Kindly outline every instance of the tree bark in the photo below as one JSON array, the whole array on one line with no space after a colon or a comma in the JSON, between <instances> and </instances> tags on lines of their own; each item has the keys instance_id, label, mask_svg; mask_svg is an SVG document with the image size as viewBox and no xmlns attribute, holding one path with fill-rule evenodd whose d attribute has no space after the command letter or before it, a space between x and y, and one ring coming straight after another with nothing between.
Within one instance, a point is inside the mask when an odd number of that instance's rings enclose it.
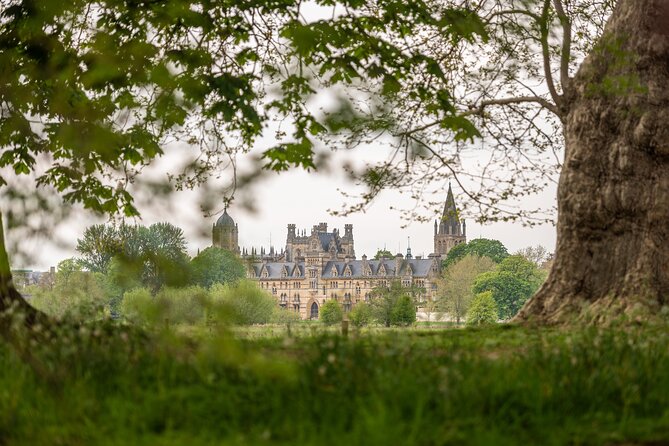
<instances>
[{"instance_id":1,"label":"tree bark","mask_svg":"<svg viewBox=\"0 0 669 446\"><path fill-rule=\"evenodd\" d=\"M16 322L19 321L19 325L28 328L40 324L47 327L49 320L48 316L30 305L16 289L12 280L11 269L8 255L6 248L4 234L2 214L0 214L0 335L6 339L12 341L15 334L14 330Z\"/></svg>"},{"instance_id":2,"label":"tree bark","mask_svg":"<svg viewBox=\"0 0 669 446\"><path fill-rule=\"evenodd\" d=\"M547 281L516 317L517 322L532 320L542 323L561 323L576 320L599 323L626 315L636 318L656 314L669 300L669 0L620 0L598 45L583 63L565 95L563 120L566 146L564 164L558 188L558 233L555 260Z\"/></svg>"}]
</instances>

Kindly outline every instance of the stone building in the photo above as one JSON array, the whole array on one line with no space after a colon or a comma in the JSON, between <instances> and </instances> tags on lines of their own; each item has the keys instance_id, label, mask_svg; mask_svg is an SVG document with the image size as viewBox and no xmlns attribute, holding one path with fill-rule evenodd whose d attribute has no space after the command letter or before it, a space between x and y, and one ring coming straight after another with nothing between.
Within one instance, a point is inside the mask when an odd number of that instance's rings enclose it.
<instances>
[{"instance_id":1,"label":"stone building","mask_svg":"<svg viewBox=\"0 0 669 446\"><path fill-rule=\"evenodd\" d=\"M451 249L458 244L462 243L466 243L466 224L464 220L460 220L458 211L455 202L450 183L449 184L448 193L441 220L434 223L434 253L445 257Z\"/></svg>"},{"instance_id":2,"label":"stone building","mask_svg":"<svg viewBox=\"0 0 669 446\"><path fill-rule=\"evenodd\" d=\"M238 226L229 215L226 208L222 216L221 215L213 226L212 231L213 246L227 250L235 253L240 254L240 251L238 243Z\"/></svg>"},{"instance_id":3,"label":"stone building","mask_svg":"<svg viewBox=\"0 0 669 446\"><path fill-rule=\"evenodd\" d=\"M285 248L278 252L273 249L243 249L240 256L247 261L249 277L274 296L281 307L298 312L303 319L318 319L321 305L328 299L336 299L347 312L357 303L370 300L373 288L380 286L388 286L392 280L398 280L405 286L414 286L420 289L418 300L423 301L435 298L436 280L441 274L441 259L455 244L466 242L464 221L460 221L450 185L440 224L435 223L434 243L435 253L425 258L412 256L408 247L406 255L398 254L393 258L370 260L364 254L360 260L355 257L353 225L345 224L343 237L337 229L329 231L326 223L315 224L309 233L304 230L298 231L295 224L288 224ZM238 228L226 211L214 225L213 245L239 252L237 241Z\"/></svg>"}]
</instances>

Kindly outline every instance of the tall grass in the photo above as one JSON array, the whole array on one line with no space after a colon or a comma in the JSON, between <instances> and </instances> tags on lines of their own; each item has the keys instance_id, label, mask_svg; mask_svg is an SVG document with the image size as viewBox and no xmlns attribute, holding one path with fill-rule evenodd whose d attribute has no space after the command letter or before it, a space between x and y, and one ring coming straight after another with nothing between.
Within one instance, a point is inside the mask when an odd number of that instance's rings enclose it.
<instances>
[{"instance_id":1,"label":"tall grass","mask_svg":"<svg viewBox=\"0 0 669 446\"><path fill-rule=\"evenodd\" d=\"M669 440L669 335L665 327L566 331L497 327L457 330L394 330L352 333L349 339L316 329L311 337L277 336L234 341L225 331L194 340L169 331L148 335L128 327L96 326L66 333L51 345L34 347L35 357L47 366L41 374L16 356L8 346L0 345L0 444L311 444L315 445L564 444L607 444Z\"/></svg>"}]
</instances>

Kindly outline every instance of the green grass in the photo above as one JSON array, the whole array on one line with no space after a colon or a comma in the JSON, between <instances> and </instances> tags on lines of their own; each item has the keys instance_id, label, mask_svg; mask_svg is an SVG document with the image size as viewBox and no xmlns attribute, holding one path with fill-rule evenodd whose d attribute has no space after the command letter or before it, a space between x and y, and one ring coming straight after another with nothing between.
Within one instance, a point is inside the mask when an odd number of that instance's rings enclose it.
<instances>
[{"instance_id":1,"label":"green grass","mask_svg":"<svg viewBox=\"0 0 669 446\"><path fill-rule=\"evenodd\" d=\"M347 339L316 325L297 325L287 337L285 327L257 328L237 332L236 341L227 335L202 330L176 334L172 331L148 336L123 327L104 327L101 333L69 333L50 345L30 346L38 365L31 368L6 345L0 345L0 445L118 445L246 445L250 444L373 445L638 444L669 441L669 332L665 326L577 330L535 329L503 326L481 329L371 329L351 332Z\"/></svg>"}]
</instances>

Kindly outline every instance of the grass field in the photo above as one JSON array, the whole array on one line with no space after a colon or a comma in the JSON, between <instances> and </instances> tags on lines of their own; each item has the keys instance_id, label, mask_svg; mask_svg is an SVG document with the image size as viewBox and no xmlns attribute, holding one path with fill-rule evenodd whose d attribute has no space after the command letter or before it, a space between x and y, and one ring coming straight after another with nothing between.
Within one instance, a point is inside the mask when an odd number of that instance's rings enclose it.
<instances>
[{"instance_id":1,"label":"grass field","mask_svg":"<svg viewBox=\"0 0 669 446\"><path fill-rule=\"evenodd\" d=\"M237 445L258 444L359 445L654 444L669 444L669 332L666 326L589 329L535 329L505 326L477 329L416 328L352 330L347 338L313 324L297 324L288 337L285 327L255 327L230 334L204 330L169 330L148 335L126 327L92 326L69 333L50 345L26 345L32 353L32 366L5 345L0 346L0 445L132 445Z\"/></svg>"}]
</instances>

